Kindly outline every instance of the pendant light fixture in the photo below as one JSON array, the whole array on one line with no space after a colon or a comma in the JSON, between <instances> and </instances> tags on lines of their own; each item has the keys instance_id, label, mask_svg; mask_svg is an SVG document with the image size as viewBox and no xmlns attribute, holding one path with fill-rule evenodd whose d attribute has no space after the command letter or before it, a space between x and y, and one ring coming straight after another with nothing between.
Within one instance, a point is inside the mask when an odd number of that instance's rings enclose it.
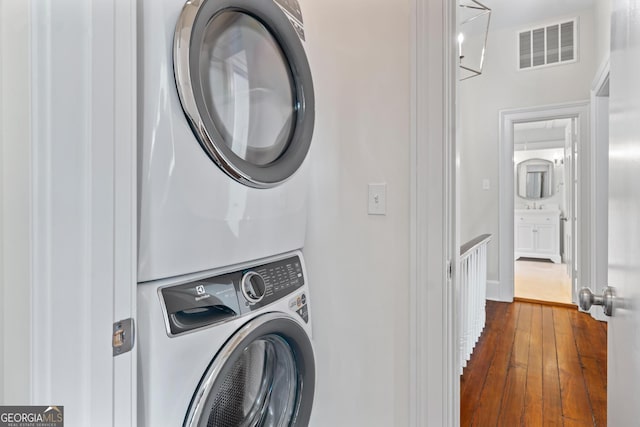
<instances>
[{"instance_id":1,"label":"pendant light fixture","mask_svg":"<svg viewBox=\"0 0 640 427\"><path fill-rule=\"evenodd\" d=\"M476 0L459 0L459 14L458 18L459 26L459 31L457 40L458 48L460 75L460 81L482 74L483 67L491 14L491 9Z\"/></svg>"}]
</instances>

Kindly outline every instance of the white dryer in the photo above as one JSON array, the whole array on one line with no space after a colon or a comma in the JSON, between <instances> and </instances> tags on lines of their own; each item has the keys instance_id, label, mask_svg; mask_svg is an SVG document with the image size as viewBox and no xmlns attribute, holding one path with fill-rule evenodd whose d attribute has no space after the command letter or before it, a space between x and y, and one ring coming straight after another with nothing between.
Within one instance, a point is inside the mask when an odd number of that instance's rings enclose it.
<instances>
[{"instance_id":1,"label":"white dryer","mask_svg":"<svg viewBox=\"0 0 640 427\"><path fill-rule=\"evenodd\" d=\"M302 248L305 236L307 176L305 160L311 141L314 123L314 94L311 74L304 47L303 19L297 0L188 0L140 0L139 5L139 244L138 281L142 282L181 275L234 264Z\"/></svg>"},{"instance_id":2,"label":"white dryer","mask_svg":"<svg viewBox=\"0 0 640 427\"><path fill-rule=\"evenodd\" d=\"M138 286L138 377L139 381L138 404L138 426L143 427L209 426L224 427L251 426L308 426L315 391L315 362L311 339L310 303L302 254L295 252L278 257L266 259L257 265L244 265L176 279L144 283Z\"/></svg>"}]
</instances>

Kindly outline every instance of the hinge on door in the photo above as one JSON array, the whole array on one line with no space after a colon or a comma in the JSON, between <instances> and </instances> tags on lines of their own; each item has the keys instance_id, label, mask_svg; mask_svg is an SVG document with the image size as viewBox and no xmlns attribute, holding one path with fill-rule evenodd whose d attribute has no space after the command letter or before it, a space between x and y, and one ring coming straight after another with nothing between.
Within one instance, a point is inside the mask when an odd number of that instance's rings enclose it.
<instances>
[{"instance_id":1,"label":"hinge on door","mask_svg":"<svg viewBox=\"0 0 640 427\"><path fill-rule=\"evenodd\" d=\"M115 356L128 352L133 348L135 335L134 322L132 318L128 318L117 322L113 324L112 346L113 350L113 356Z\"/></svg>"},{"instance_id":2,"label":"hinge on door","mask_svg":"<svg viewBox=\"0 0 640 427\"><path fill-rule=\"evenodd\" d=\"M451 261L449 260L447 263L447 271L448 279L451 280L452 278L453 270L453 266Z\"/></svg>"}]
</instances>

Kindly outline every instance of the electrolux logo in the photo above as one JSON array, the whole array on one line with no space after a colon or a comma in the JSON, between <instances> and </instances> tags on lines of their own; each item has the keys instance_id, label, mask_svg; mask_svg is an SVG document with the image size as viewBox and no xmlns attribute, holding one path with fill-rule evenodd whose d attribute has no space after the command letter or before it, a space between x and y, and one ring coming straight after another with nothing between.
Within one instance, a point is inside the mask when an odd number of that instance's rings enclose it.
<instances>
[{"instance_id":1,"label":"electrolux logo","mask_svg":"<svg viewBox=\"0 0 640 427\"><path fill-rule=\"evenodd\" d=\"M64 406L0 406L0 427L64 427Z\"/></svg>"},{"instance_id":2,"label":"electrolux logo","mask_svg":"<svg viewBox=\"0 0 640 427\"><path fill-rule=\"evenodd\" d=\"M198 295L195 299L197 302L207 298L211 297L211 295L206 293L206 291L204 285L197 285L195 289Z\"/></svg>"}]
</instances>

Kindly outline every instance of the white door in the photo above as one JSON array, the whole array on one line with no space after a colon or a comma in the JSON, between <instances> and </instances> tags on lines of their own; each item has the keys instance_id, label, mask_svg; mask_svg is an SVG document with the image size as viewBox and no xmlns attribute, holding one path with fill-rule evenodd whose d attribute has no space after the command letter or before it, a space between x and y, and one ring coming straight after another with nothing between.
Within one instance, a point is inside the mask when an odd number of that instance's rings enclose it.
<instances>
[{"instance_id":1,"label":"white door","mask_svg":"<svg viewBox=\"0 0 640 427\"><path fill-rule=\"evenodd\" d=\"M572 206L572 217L569 222L572 229L572 270L570 274L572 285L572 301L576 302L579 289L578 285L582 280L581 264L583 263L581 254L582 238L581 232L582 228L583 212L581 188L579 184L581 181L581 169L584 168L583 162L580 158L580 142L578 138L578 119L574 117L571 121L571 140L573 157L572 158L572 167L571 192L572 198L570 202Z\"/></svg>"},{"instance_id":2,"label":"white door","mask_svg":"<svg viewBox=\"0 0 640 427\"><path fill-rule=\"evenodd\" d=\"M565 200L564 225L564 246L563 250L564 254L564 261L567 265L567 273L571 278L573 270L574 251L573 228L573 207L572 203L573 197L572 185L573 167L573 126L571 123L565 129L564 174L563 178L564 182L564 196Z\"/></svg>"},{"instance_id":3,"label":"white door","mask_svg":"<svg viewBox=\"0 0 640 427\"><path fill-rule=\"evenodd\" d=\"M610 88L609 209L609 285L615 286L618 298L614 314L609 323L608 350L608 424L612 426L637 426L640 419L640 406L636 403L640 392L640 182L640 82L637 77L640 66L640 0L614 0L612 10L612 31Z\"/></svg>"}]
</instances>

